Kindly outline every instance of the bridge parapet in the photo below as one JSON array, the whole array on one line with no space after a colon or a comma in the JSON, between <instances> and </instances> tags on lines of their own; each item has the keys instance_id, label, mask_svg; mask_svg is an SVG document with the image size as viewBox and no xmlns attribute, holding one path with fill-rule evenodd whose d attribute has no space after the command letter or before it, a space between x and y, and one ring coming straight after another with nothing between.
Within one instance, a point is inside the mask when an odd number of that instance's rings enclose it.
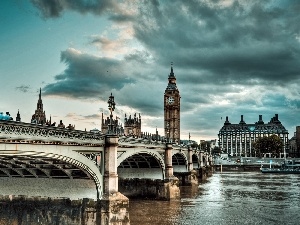
<instances>
[{"instance_id":1,"label":"bridge parapet","mask_svg":"<svg viewBox=\"0 0 300 225\"><path fill-rule=\"evenodd\" d=\"M151 139L145 138L138 138L130 136L122 136L120 137L119 138L119 146L126 147L141 147L153 149L165 149L165 147L167 143L163 141L159 141ZM172 149L176 151L188 151L188 146L175 144L170 144L172 145ZM193 149L193 152L197 153L200 150L197 150Z\"/></svg>"},{"instance_id":2,"label":"bridge parapet","mask_svg":"<svg viewBox=\"0 0 300 225\"><path fill-rule=\"evenodd\" d=\"M77 130L72 130L65 128L60 128L56 127L39 125L35 124L18 122L12 121L0 121L0 142L37 143L53 144L74 145L79 145L104 146L104 135L99 133L89 132Z\"/></svg>"},{"instance_id":3,"label":"bridge parapet","mask_svg":"<svg viewBox=\"0 0 300 225\"><path fill-rule=\"evenodd\" d=\"M147 139L141 138L128 137L122 136L123 137L119 137L119 146L124 147L130 148L131 147L138 147L154 149L164 149L165 147L165 143L160 141L155 141Z\"/></svg>"}]
</instances>

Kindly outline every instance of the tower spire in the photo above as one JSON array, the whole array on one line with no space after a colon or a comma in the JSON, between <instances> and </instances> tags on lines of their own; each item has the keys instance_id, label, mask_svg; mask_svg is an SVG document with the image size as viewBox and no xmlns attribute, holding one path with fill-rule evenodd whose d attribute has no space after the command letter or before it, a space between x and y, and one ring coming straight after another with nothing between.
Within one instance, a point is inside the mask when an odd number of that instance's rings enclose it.
<instances>
[{"instance_id":1,"label":"tower spire","mask_svg":"<svg viewBox=\"0 0 300 225\"><path fill-rule=\"evenodd\" d=\"M169 78L172 77L176 77L174 76L173 67L173 62L171 62L171 71L169 77Z\"/></svg>"},{"instance_id":2,"label":"tower spire","mask_svg":"<svg viewBox=\"0 0 300 225\"><path fill-rule=\"evenodd\" d=\"M16 121L19 122L21 121L20 112L19 114L19 110L18 108L17 118L16 116Z\"/></svg>"},{"instance_id":3,"label":"tower spire","mask_svg":"<svg viewBox=\"0 0 300 225\"><path fill-rule=\"evenodd\" d=\"M34 114L32 116L32 123L43 124L41 125L46 124L46 118L45 111L43 109L43 105L41 97L41 87L39 93L39 98L37 104L37 109L36 109Z\"/></svg>"}]
</instances>

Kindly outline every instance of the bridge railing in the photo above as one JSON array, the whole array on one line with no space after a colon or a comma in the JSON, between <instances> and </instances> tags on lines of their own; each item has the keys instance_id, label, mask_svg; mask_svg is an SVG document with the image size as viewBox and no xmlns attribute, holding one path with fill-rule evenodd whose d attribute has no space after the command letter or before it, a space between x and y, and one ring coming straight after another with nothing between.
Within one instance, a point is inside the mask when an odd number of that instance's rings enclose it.
<instances>
[{"instance_id":1,"label":"bridge railing","mask_svg":"<svg viewBox=\"0 0 300 225\"><path fill-rule=\"evenodd\" d=\"M165 149L166 145L166 142L162 141L159 141L151 139L145 138L141 138L129 136L120 136L119 139L118 145L122 147L126 147L130 148L131 147L141 147L153 149ZM188 147L189 146L185 146L174 144L172 144L172 146L174 150L187 151ZM193 151L196 152L198 151L194 149Z\"/></svg>"},{"instance_id":2,"label":"bridge railing","mask_svg":"<svg viewBox=\"0 0 300 225\"><path fill-rule=\"evenodd\" d=\"M60 128L56 127L39 125L35 124L27 123L12 121L0 121L0 142L40 142L52 144L64 144L87 145L104 145L104 135L100 133L89 132L77 130L73 130L66 128Z\"/></svg>"}]
</instances>

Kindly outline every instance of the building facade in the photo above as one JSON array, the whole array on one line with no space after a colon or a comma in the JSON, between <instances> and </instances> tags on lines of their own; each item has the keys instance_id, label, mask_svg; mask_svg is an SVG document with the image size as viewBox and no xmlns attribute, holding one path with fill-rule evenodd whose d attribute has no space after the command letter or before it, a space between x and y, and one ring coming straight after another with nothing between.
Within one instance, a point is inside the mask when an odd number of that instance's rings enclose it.
<instances>
[{"instance_id":1,"label":"building facade","mask_svg":"<svg viewBox=\"0 0 300 225\"><path fill-rule=\"evenodd\" d=\"M180 143L180 94L176 84L176 78L173 71L173 67L171 64L171 71L168 77L168 84L164 94L164 128L165 136L170 142L179 143Z\"/></svg>"},{"instance_id":2,"label":"building facade","mask_svg":"<svg viewBox=\"0 0 300 225\"><path fill-rule=\"evenodd\" d=\"M300 156L300 126L296 126L296 132L294 132L294 136L290 139L289 144L289 155L290 157L294 157L299 158Z\"/></svg>"},{"instance_id":3,"label":"building facade","mask_svg":"<svg viewBox=\"0 0 300 225\"><path fill-rule=\"evenodd\" d=\"M133 119L130 114L128 118L127 119L127 115L125 113L124 126L124 132L125 136L131 136L140 137L142 135L141 126L141 118L140 113L138 117L137 118L136 112L133 117Z\"/></svg>"},{"instance_id":4,"label":"building facade","mask_svg":"<svg viewBox=\"0 0 300 225\"><path fill-rule=\"evenodd\" d=\"M278 135L283 142L282 157L286 154L288 147L288 132L279 120L277 113L273 118L271 118L270 122L266 123L262 120L262 115L259 115L259 119L256 123L252 124L247 124L244 120L241 114L241 121L237 124L231 124L227 117L222 128L220 130L218 136L219 140L218 141L219 146L223 152L231 156L239 156L252 157L256 156L253 145L257 138L265 136L270 136L274 134Z\"/></svg>"},{"instance_id":5,"label":"building facade","mask_svg":"<svg viewBox=\"0 0 300 225\"><path fill-rule=\"evenodd\" d=\"M124 129L121 123L119 123L118 117L114 118L116 119L112 118L112 128L114 133L120 136L124 135ZM110 117L104 118L102 112L102 120L101 127L101 131L103 134L107 134L108 132L111 121L110 122Z\"/></svg>"}]
</instances>

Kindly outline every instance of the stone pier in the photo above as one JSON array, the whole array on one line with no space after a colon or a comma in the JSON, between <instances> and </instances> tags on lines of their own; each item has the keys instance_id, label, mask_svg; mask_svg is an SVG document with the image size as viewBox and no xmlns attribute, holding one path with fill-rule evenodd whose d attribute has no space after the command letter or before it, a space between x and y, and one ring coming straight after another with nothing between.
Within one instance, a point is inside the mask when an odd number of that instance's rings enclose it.
<instances>
[{"instance_id":1,"label":"stone pier","mask_svg":"<svg viewBox=\"0 0 300 225\"><path fill-rule=\"evenodd\" d=\"M213 160L211 155L206 157L208 157L207 175L208 176L212 176L214 169Z\"/></svg>"},{"instance_id":2,"label":"stone pier","mask_svg":"<svg viewBox=\"0 0 300 225\"><path fill-rule=\"evenodd\" d=\"M190 173L185 182L187 185L194 186L198 186L199 183L198 182L197 172L198 171L194 170L193 163L192 159L193 151L190 145L188 147L188 170Z\"/></svg>"},{"instance_id":3,"label":"stone pier","mask_svg":"<svg viewBox=\"0 0 300 225\"><path fill-rule=\"evenodd\" d=\"M101 210L101 224L106 225L128 225L130 224L128 208L129 206L129 199L118 191L118 185L117 162L117 155L118 137L115 135L106 135L105 138L104 161L104 192L100 201L99 206Z\"/></svg>"},{"instance_id":4,"label":"stone pier","mask_svg":"<svg viewBox=\"0 0 300 225\"><path fill-rule=\"evenodd\" d=\"M179 199L180 197L179 180L178 178L174 176L173 172L172 159L172 144L168 143L166 145L164 158L165 162L165 178L163 184L160 188L158 198L161 199L166 200L170 200Z\"/></svg>"},{"instance_id":5,"label":"stone pier","mask_svg":"<svg viewBox=\"0 0 300 225\"><path fill-rule=\"evenodd\" d=\"M164 156L165 164L165 168L163 176L163 179L134 178L129 179L119 179L120 184L119 186L122 193L131 198L151 199L162 200L172 200L180 198L179 179L173 175L172 156L172 144L166 144L165 152Z\"/></svg>"},{"instance_id":6,"label":"stone pier","mask_svg":"<svg viewBox=\"0 0 300 225\"><path fill-rule=\"evenodd\" d=\"M199 164L198 175L198 179L202 181L205 180L206 180L207 177L206 166L205 166L203 161L204 153L205 152L201 151L199 153Z\"/></svg>"},{"instance_id":7,"label":"stone pier","mask_svg":"<svg viewBox=\"0 0 300 225\"><path fill-rule=\"evenodd\" d=\"M193 152L191 147L189 145L188 150L188 172L175 172L174 175L179 178L179 184L182 186L198 186L199 182L198 181L198 175L197 171L193 168L193 163L192 158Z\"/></svg>"}]
</instances>

